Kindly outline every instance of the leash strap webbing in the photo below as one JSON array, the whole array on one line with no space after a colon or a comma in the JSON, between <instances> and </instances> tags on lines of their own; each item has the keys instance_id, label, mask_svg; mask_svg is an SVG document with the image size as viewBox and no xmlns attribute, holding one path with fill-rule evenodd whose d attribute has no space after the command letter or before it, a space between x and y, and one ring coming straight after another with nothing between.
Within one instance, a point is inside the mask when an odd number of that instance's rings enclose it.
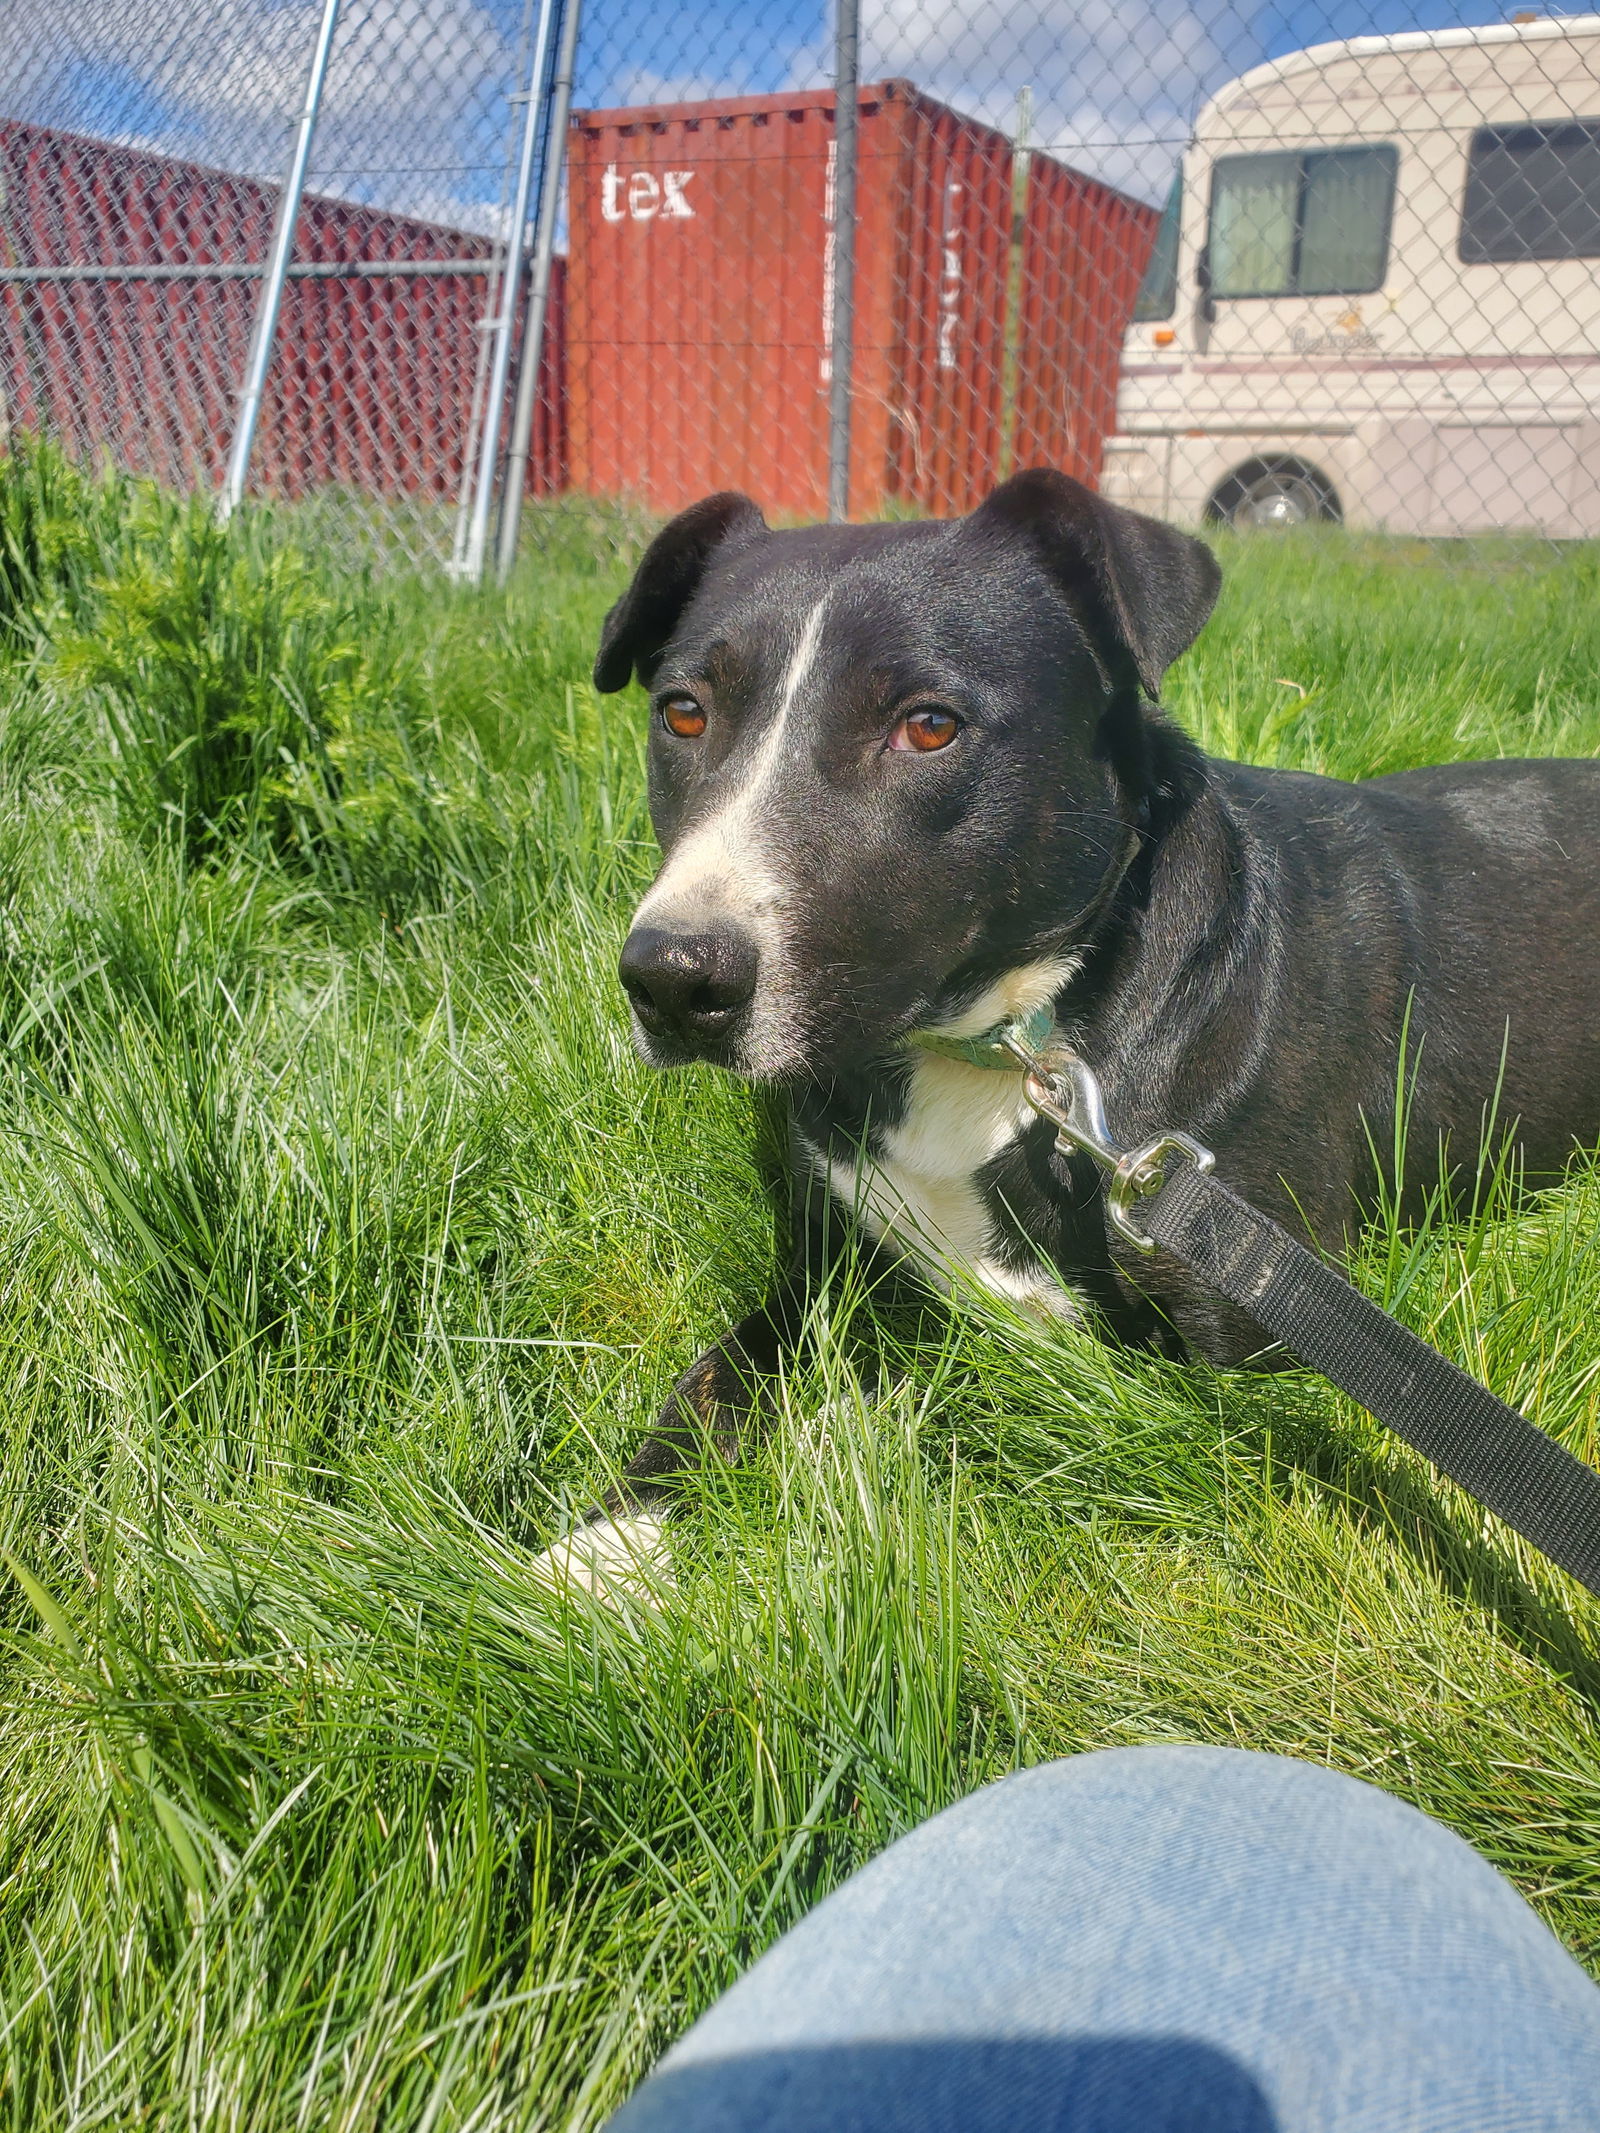
<instances>
[{"instance_id":1,"label":"leash strap webbing","mask_svg":"<svg viewBox=\"0 0 1600 2133\"><path fill-rule=\"evenodd\" d=\"M1251 1318L1300 1361L1324 1375L1587 1588L1600 1595L1600 1475L1402 1326L1272 1220L1190 1162L1171 1163L1159 1193L1138 1203L1135 1219L1148 1236Z\"/></svg>"}]
</instances>

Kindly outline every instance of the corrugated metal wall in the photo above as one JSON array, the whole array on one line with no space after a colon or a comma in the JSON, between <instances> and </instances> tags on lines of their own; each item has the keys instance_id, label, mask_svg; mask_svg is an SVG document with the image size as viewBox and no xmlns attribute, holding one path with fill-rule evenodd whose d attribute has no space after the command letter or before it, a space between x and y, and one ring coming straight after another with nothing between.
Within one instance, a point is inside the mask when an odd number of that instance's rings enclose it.
<instances>
[{"instance_id":1,"label":"corrugated metal wall","mask_svg":"<svg viewBox=\"0 0 1600 2133\"><path fill-rule=\"evenodd\" d=\"M901 165L895 176L899 254L893 274L895 298L893 387L900 421L890 438L884 488L937 514L966 511L993 485L1002 464L1008 278L1013 214L1013 153L1007 138L927 99L904 92L893 100L900 117Z\"/></svg>"},{"instance_id":2,"label":"corrugated metal wall","mask_svg":"<svg viewBox=\"0 0 1600 2133\"><path fill-rule=\"evenodd\" d=\"M570 478L575 488L671 510L717 487L743 487L778 517L813 518L825 509L833 96L821 92L575 114L571 141ZM851 508L855 517L903 506L939 512L965 511L1012 466L1048 461L1093 481L1113 415L1120 343L1157 221L1153 210L1040 154L1030 158L1023 198L1010 140L895 81L861 91Z\"/></svg>"},{"instance_id":3,"label":"corrugated metal wall","mask_svg":"<svg viewBox=\"0 0 1600 2133\"><path fill-rule=\"evenodd\" d=\"M1158 217L1155 211L1050 159L1033 158L1021 236L1019 345L1028 356L1017 368L1014 457L1017 466L1052 464L1087 481L1098 480L1105 438L1114 430L1123 337L1153 244Z\"/></svg>"},{"instance_id":4,"label":"corrugated metal wall","mask_svg":"<svg viewBox=\"0 0 1600 2133\"><path fill-rule=\"evenodd\" d=\"M0 123L0 267L113 269L97 277L0 282L0 396L12 421L53 431L79 456L101 454L177 487L214 486L224 466L260 281L206 278L189 270L262 261L270 240L276 198L270 187L197 165L18 122ZM252 475L255 488L292 499L335 484L374 494L453 500L459 488L487 278L466 272L420 275L293 278L287 288ZM304 202L293 255L298 264L488 259L490 239L429 222L314 196ZM542 495L564 486L564 271L556 273L528 489ZM160 266L168 278L115 278L116 268Z\"/></svg>"},{"instance_id":5,"label":"corrugated metal wall","mask_svg":"<svg viewBox=\"0 0 1600 2133\"><path fill-rule=\"evenodd\" d=\"M575 115L569 141L568 415L571 483L589 494L632 496L657 509L670 509L719 487L741 485L799 515L814 515L826 505L826 390L819 367L825 294L823 227L832 121L825 99L796 97Z\"/></svg>"}]
</instances>

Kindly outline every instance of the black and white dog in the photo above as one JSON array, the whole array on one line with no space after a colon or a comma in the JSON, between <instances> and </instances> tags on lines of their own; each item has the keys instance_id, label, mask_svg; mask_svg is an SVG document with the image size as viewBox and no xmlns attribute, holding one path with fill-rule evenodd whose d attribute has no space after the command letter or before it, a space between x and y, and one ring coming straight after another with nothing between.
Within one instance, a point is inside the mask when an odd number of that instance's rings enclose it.
<instances>
[{"instance_id":1,"label":"black and white dog","mask_svg":"<svg viewBox=\"0 0 1600 2133\"><path fill-rule=\"evenodd\" d=\"M710 1440L730 1456L752 1424L845 1214L869 1235L869 1257L910 1262L939 1288L955 1270L1036 1313L1073 1317L1090 1305L1115 1335L1234 1365L1262 1351L1266 1336L1168 1260L1132 1254L1108 1227L1099 1178L1085 1157L1064 1158L1022 1097L1022 1072L981 1062L986 1036L1042 1007L1102 1079L1111 1126L1125 1146L1178 1126L1209 1144L1228 1183L1331 1254L1341 1251L1379 1181L1371 1149L1391 1146L1403 1044L1413 1085L1408 1142L1424 1180L1437 1178L1440 1140L1474 1157L1496 1092L1531 1177L1556 1176L1574 1145L1600 1138L1600 761L1498 761L1424 770L1354 784L1209 760L1154 708L1164 671L1205 624L1221 578L1209 549L1178 531L1111 506L1062 474L1019 474L962 521L771 531L746 497L711 496L664 528L604 626L595 684L616 692L636 673L651 693L650 801L665 863L637 913L620 962L642 1054L658 1066L705 1059L787 1093L794 1241L770 1297L686 1371L602 1523L567 1544L589 1571L653 1543L678 1469Z\"/></svg>"}]
</instances>

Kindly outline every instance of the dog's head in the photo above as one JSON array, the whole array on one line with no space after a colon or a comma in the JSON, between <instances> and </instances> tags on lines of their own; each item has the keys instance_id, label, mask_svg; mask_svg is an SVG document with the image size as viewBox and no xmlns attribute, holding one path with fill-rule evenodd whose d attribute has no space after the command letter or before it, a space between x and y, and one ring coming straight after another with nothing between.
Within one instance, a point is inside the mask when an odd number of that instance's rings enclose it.
<instances>
[{"instance_id":1,"label":"dog's head","mask_svg":"<svg viewBox=\"0 0 1600 2133\"><path fill-rule=\"evenodd\" d=\"M1051 997L1070 971L1082 915L1121 862L1150 774L1150 727L1143 703L1207 619L1220 579L1209 549L1175 530L1107 504L1068 477L1043 470L1015 476L965 520L772 532L748 498L724 493L692 507L659 533L605 624L594 676L601 691L621 690L635 672L651 693L650 802L665 861L636 915L620 964L645 1057L660 1065L702 1057L754 1077L824 1076L889 1054L920 1027L969 1034Z\"/></svg>"}]
</instances>

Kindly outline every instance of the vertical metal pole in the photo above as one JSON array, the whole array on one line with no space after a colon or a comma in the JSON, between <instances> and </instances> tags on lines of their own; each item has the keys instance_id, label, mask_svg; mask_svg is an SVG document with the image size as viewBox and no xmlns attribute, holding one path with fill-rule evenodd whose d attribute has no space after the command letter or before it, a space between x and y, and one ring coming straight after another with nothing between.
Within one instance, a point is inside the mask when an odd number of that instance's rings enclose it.
<instances>
[{"instance_id":1,"label":"vertical metal pole","mask_svg":"<svg viewBox=\"0 0 1600 2133\"><path fill-rule=\"evenodd\" d=\"M527 254L528 216L543 113L541 93L548 62L556 0L541 0L538 24L532 46L518 166L496 312L488 322L493 334L493 349L480 443L479 466L460 575L473 584L482 584L499 459L505 399L513 350L515 316Z\"/></svg>"},{"instance_id":2,"label":"vertical metal pole","mask_svg":"<svg viewBox=\"0 0 1600 2133\"><path fill-rule=\"evenodd\" d=\"M303 193L341 1L323 0L322 16L287 173L285 177L256 316L225 477L218 501L218 516L224 523L243 500Z\"/></svg>"},{"instance_id":3,"label":"vertical metal pole","mask_svg":"<svg viewBox=\"0 0 1600 2133\"><path fill-rule=\"evenodd\" d=\"M842 522L848 517L853 342L855 246L859 123L859 0L837 0L832 336L830 374L828 515L830 522Z\"/></svg>"},{"instance_id":4,"label":"vertical metal pole","mask_svg":"<svg viewBox=\"0 0 1600 2133\"><path fill-rule=\"evenodd\" d=\"M565 0L565 10L549 108L540 202L512 428L502 500L497 553L497 582L505 585L515 564L543 350L558 217L582 0Z\"/></svg>"},{"instance_id":5,"label":"vertical metal pole","mask_svg":"<svg viewBox=\"0 0 1600 2133\"><path fill-rule=\"evenodd\" d=\"M1019 90L1012 168L1012 211L1002 319L1001 432L996 478L1004 481L1014 469L1020 376L1023 300L1023 279L1032 152L1030 142L1032 111L1032 86L1025 85Z\"/></svg>"},{"instance_id":6,"label":"vertical metal pole","mask_svg":"<svg viewBox=\"0 0 1600 2133\"><path fill-rule=\"evenodd\" d=\"M473 390L463 442L451 558L446 567L447 574L458 579L463 575L469 537L490 356L490 333L499 260L485 284L488 315L474 322ZM507 140L497 202L503 229L508 228L512 193L514 189L521 129L516 128ZM520 79L530 65L537 0L523 0L515 72ZM517 98L507 99L513 115L516 110Z\"/></svg>"}]
</instances>

